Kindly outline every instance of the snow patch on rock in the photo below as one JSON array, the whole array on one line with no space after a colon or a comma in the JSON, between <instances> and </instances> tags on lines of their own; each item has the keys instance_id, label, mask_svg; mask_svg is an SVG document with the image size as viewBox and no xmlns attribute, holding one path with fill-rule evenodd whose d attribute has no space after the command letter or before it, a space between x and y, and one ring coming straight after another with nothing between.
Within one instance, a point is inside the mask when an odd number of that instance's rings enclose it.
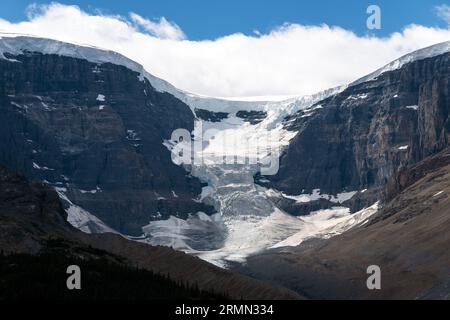
<instances>
[{"instance_id":1,"label":"snow patch on rock","mask_svg":"<svg viewBox=\"0 0 450 320\"><path fill-rule=\"evenodd\" d=\"M351 199L354 195L358 193L358 191L345 192L335 195L321 194L320 189L316 189L310 194L303 194L295 196L296 195L287 195L283 193L282 192L282 196L289 199L294 200L299 203L306 203L314 201L321 199L325 199L331 202L336 203L342 203L346 201Z\"/></svg>"},{"instance_id":2,"label":"snow patch on rock","mask_svg":"<svg viewBox=\"0 0 450 320\"><path fill-rule=\"evenodd\" d=\"M66 195L67 189L65 188L56 187L55 189L60 198L66 206L66 211L68 215L67 220L71 225L80 230L86 233L113 233L118 234L120 233L109 227L102 221L98 218L82 208L74 204Z\"/></svg>"}]
</instances>

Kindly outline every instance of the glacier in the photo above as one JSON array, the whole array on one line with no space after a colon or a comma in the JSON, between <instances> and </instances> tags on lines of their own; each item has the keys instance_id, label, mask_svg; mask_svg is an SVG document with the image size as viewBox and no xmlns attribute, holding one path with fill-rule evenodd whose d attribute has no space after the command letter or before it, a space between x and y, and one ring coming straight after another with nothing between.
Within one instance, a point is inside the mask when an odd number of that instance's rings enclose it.
<instances>
[{"instance_id":1,"label":"glacier","mask_svg":"<svg viewBox=\"0 0 450 320\"><path fill-rule=\"evenodd\" d=\"M156 90L170 93L187 104L195 115L196 109L228 113L228 118L218 122L210 122L197 119L193 133L193 143L197 142L201 147L194 150L195 158L202 160L186 167L190 174L208 184L197 200L216 207L217 213L209 216L201 212L192 213L188 219L184 220L174 217L167 220L154 221L143 227L144 236L134 239L156 245L169 246L200 257L224 268L234 262L245 262L246 257L266 249L297 245L310 238L328 238L344 232L357 225L364 224L379 209L377 204L353 214L347 208L340 206L341 202L350 199L358 190L337 195L326 195L317 190L310 194L296 196L280 194L282 196L300 202L306 202L321 198L328 199L336 204L335 208L314 212L304 217L294 217L281 210L270 200L270 196L280 192L265 188L255 183L254 176L261 168L260 159L270 155L268 151L264 155L264 150L278 150L278 155L297 133L284 129L282 120L300 110L306 111L305 116L311 115L320 106L312 107L318 102L357 84L375 79L380 74L400 68L406 63L435 56L450 51L450 41L435 45L404 56L355 82L308 96L292 97L278 101L272 97L258 101L250 99L233 100L201 96L177 89L169 83L152 75L141 65L117 53L99 48L16 34L0 33L0 59L9 59L8 54L19 54L27 51L54 54L83 59L99 64L110 63L121 65L137 73L141 81L147 79ZM86 232L115 232L94 216L70 202L62 190L57 190L59 195L69 206L69 221L75 226ZM258 124L251 124L236 116L237 111L265 111L266 118ZM232 164L222 163L223 154L232 159L246 161ZM177 146L170 141L163 141L169 152ZM214 130L214 134L205 138L204 131ZM247 140L242 144L235 144L241 140ZM99 93L100 100L105 98Z\"/></svg>"},{"instance_id":2,"label":"glacier","mask_svg":"<svg viewBox=\"0 0 450 320\"><path fill-rule=\"evenodd\" d=\"M335 196L322 194L316 189L312 195L303 195L296 197L282 195L301 201L312 201L323 197L337 204L335 208L312 213L306 217L295 217L278 208L269 198L278 191L267 189L255 183L254 176L261 169L257 159L267 156L266 152L283 149L297 133L286 130L281 121L288 115L299 110L312 110L311 106L325 98L342 90L342 86L311 96L279 102L258 103L258 110L266 111L267 117L259 124L252 124L237 117L236 112L240 109L248 106L248 102L236 103L223 102L221 112L229 112L229 117L219 122L196 120L192 143L200 142L201 149L194 149L194 158L202 160L192 164L188 169L193 176L209 184L203 190L199 200L215 207L218 213L209 218L203 213L193 214L189 219L183 220L173 217L165 221L153 221L143 228L146 237L143 241L153 245L169 246L197 256L226 269L232 262L244 263L248 256L269 248L297 245L307 239L317 237L324 238L339 234L364 221L377 211L377 205L362 211L352 214L349 209L338 205L354 196L357 191L342 193ZM223 155L235 161L231 163L223 162ZM166 142L165 145L171 152L175 145ZM204 133L211 129L215 130L213 136ZM202 108L208 107L207 102L201 101ZM251 140L244 143L235 143L243 140ZM236 161L245 158L248 161Z\"/></svg>"}]
</instances>

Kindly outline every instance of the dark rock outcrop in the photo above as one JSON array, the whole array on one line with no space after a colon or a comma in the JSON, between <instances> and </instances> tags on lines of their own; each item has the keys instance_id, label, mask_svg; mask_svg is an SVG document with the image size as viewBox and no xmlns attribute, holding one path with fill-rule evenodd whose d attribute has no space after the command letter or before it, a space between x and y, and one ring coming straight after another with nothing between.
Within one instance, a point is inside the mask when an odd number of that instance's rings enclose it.
<instances>
[{"instance_id":1,"label":"dark rock outcrop","mask_svg":"<svg viewBox=\"0 0 450 320\"><path fill-rule=\"evenodd\" d=\"M196 116L200 119L204 121L215 122L219 122L229 117L229 114L224 112L215 112L203 109L200 109L196 108L195 111Z\"/></svg>"},{"instance_id":2,"label":"dark rock outcrop","mask_svg":"<svg viewBox=\"0 0 450 320\"><path fill-rule=\"evenodd\" d=\"M170 139L172 131L179 128L193 129L194 116L188 106L168 93L160 93L135 72L121 66L108 63L98 64L81 59L30 52L15 56L4 54L11 60L0 59L0 163L33 179L37 179L67 190L66 195L75 203L101 219L111 227L123 233L134 235L141 235L141 227L154 219L166 218L172 215L184 218L190 213L200 211L210 213L214 210L193 200L201 192L201 185L199 181L189 176L183 168L172 163L170 153L163 144L164 140Z\"/></svg>"},{"instance_id":3,"label":"dark rock outcrop","mask_svg":"<svg viewBox=\"0 0 450 320\"><path fill-rule=\"evenodd\" d=\"M243 119L253 125L255 125L261 122L267 117L267 113L263 111L238 111L236 114L236 116Z\"/></svg>"},{"instance_id":4,"label":"dark rock outcrop","mask_svg":"<svg viewBox=\"0 0 450 320\"><path fill-rule=\"evenodd\" d=\"M285 151L280 160L280 169L277 175L268 178L271 182L269 186L293 194L300 194L302 190L307 193L314 189L320 189L323 193L334 194L344 191L360 190L370 188L382 188L392 175L445 148L450 140L450 53L412 62L397 70L385 73L373 80L352 86L341 93L324 100L311 107L287 118L286 127L299 132Z\"/></svg>"},{"instance_id":5,"label":"dark rock outcrop","mask_svg":"<svg viewBox=\"0 0 450 320\"><path fill-rule=\"evenodd\" d=\"M66 222L67 214L64 210L57 194L51 187L42 183L29 183L23 176L13 173L0 165L0 247L3 252L25 252L34 254L40 251L42 247L43 239L49 234L55 236L70 235L74 229Z\"/></svg>"}]
</instances>

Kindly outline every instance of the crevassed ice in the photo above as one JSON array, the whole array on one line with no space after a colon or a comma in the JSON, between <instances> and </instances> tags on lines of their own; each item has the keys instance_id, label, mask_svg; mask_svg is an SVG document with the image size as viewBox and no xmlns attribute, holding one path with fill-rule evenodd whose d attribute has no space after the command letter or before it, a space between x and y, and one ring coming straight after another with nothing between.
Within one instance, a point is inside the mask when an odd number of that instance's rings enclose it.
<instances>
[{"instance_id":1,"label":"crevassed ice","mask_svg":"<svg viewBox=\"0 0 450 320\"><path fill-rule=\"evenodd\" d=\"M190 174L209 184L202 191L199 200L216 208L219 213L210 217L202 213L193 214L186 221L173 217L167 220L152 222L142 229L148 236L144 241L156 245L166 245L198 256L219 266L226 267L231 262L243 262L250 255L268 248L289 245L296 245L300 240L315 236L326 237L346 230L368 215L362 214L352 215L348 208L339 207L326 211L315 213L310 218L294 217L276 207L270 199L270 191L254 183L254 174L260 170L254 159L265 155L263 150L273 150L287 146L296 133L284 129L280 121L288 114L301 109L310 108L313 104L342 89L336 89L313 96L281 102L263 105L268 115L260 124L252 125L235 116L231 111L236 112L236 107L229 106L230 116L222 121L214 123L200 120L195 123L193 143L201 141L200 148L194 150L194 158L201 157L202 161L191 166ZM312 200L316 197L324 197L338 204L351 198L356 192L348 192L333 196L321 194L318 189L307 199ZM221 162L223 154L235 159L250 158L247 162L228 164ZM214 134L202 140L202 132L215 129ZM175 146L171 141L165 141L164 145L170 150ZM247 143L228 143L244 140L251 140ZM258 139L267 135L267 139Z\"/></svg>"}]
</instances>

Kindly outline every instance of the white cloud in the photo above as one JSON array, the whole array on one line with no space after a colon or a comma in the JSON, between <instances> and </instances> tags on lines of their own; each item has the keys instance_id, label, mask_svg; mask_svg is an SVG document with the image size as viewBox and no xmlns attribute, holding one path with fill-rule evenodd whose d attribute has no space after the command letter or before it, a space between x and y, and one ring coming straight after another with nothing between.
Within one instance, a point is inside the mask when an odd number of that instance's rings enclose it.
<instances>
[{"instance_id":1,"label":"white cloud","mask_svg":"<svg viewBox=\"0 0 450 320\"><path fill-rule=\"evenodd\" d=\"M167 21L164 17L160 17L159 22L154 22L150 20L146 19L135 13L130 13L130 17L134 23L141 27L152 35L158 38L164 39L181 40L185 39L186 37L184 33L179 26L172 22Z\"/></svg>"},{"instance_id":2,"label":"white cloud","mask_svg":"<svg viewBox=\"0 0 450 320\"><path fill-rule=\"evenodd\" d=\"M74 43L87 44L114 50L144 65L149 72L170 82L181 89L205 95L229 97L246 96L300 95L313 93L331 87L350 82L380 67L394 59L413 50L440 42L450 40L450 29L431 28L418 25L410 25L403 30L384 38L369 36L359 36L350 31L338 27L286 24L266 34L243 35L238 33L212 40L196 41L187 40L183 32L176 24L168 22L165 18L160 18L158 22L154 22L132 13L129 18L84 12L77 7L53 3L49 5L31 7L26 21L15 23L0 19L0 31L31 34Z\"/></svg>"},{"instance_id":3,"label":"white cloud","mask_svg":"<svg viewBox=\"0 0 450 320\"><path fill-rule=\"evenodd\" d=\"M435 11L438 16L445 21L446 21L446 23L450 25L450 6L445 4L443 4L435 7Z\"/></svg>"}]
</instances>

